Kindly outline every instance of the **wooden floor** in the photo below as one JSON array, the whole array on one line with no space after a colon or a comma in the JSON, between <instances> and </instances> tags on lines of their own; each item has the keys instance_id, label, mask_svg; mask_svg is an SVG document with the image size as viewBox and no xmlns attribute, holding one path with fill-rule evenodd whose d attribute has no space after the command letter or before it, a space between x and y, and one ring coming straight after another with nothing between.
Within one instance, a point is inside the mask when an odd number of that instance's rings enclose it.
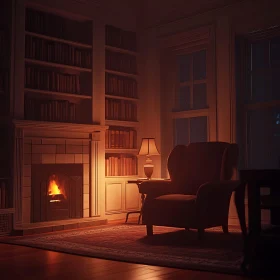
<instances>
[{"instance_id":1,"label":"wooden floor","mask_svg":"<svg viewBox=\"0 0 280 280\"><path fill-rule=\"evenodd\" d=\"M39 280L43 279L58 280L65 279L69 280L76 279L82 280L109 279L115 280L119 279L124 280L128 279L137 280L141 280L148 279L152 280L169 279L207 280L211 279L224 280L232 280L247 279L246 277L198 271L178 269L130 263L113 261L67 254L15 245L0 244L0 279L7 280L18 279Z\"/></svg>"}]
</instances>

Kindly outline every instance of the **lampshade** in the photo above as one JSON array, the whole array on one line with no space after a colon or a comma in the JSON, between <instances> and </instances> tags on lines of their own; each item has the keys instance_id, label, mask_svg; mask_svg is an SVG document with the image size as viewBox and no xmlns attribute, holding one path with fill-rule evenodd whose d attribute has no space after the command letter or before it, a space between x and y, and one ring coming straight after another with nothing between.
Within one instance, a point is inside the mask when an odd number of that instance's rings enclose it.
<instances>
[{"instance_id":1,"label":"lampshade","mask_svg":"<svg viewBox=\"0 0 280 280\"><path fill-rule=\"evenodd\" d=\"M159 153L156 146L154 138L142 138L142 141L140 149L138 153L138 155L142 156L146 156L146 162L144 166L144 172L148 180L151 179L152 173L153 175L154 166L151 159L150 160L150 156L157 155L159 155Z\"/></svg>"},{"instance_id":2,"label":"lampshade","mask_svg":"<svg viewBox=\"0 0 280 280\"><path fill-rule=\"evenodd\" d=\"M155 138L142 138L142 141L140 149L138 155L143 155L148 156L159 155L159 153L156 146L155 142Z\"/></svg>"}]
</instances>

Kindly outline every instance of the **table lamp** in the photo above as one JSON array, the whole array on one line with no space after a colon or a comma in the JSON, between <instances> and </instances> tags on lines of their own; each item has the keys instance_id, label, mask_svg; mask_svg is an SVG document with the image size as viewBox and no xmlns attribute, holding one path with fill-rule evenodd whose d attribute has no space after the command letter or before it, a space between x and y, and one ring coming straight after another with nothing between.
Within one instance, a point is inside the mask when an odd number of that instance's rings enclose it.
<instances>
[{"instance_id":1,"label":"table lamp","mask_svg":"<svg viewBox=\"0 0 280 280\"><path fill-rule=\"evenodd\" d=\"M143 155L147 157L146 159L146 163L144 165L144 172L147 178L147 179L151 179L151 177L153 173L154 166L152 163L152 159L151 161L150 156L156 155L160 155L157 149L155 142L155 138L142 138L141 146L139 151L138 155L143 156Z\"/></svg>"}]
</instances>

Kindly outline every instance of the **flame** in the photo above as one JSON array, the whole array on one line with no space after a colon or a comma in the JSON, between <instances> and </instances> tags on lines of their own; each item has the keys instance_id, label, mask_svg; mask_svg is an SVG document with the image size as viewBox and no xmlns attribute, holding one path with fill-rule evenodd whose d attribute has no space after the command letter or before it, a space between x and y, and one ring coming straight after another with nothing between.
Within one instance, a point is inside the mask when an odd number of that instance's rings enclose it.
<instances>
[{"instance_id":1,"label":"flame","mask_svg":"<svg viewBox=\"0 0 280 280\"><path fill-rule=\"evenodd\" d=\"M48 189L48 195L51 196L50 202L61 202L61 199L58 198L57 195L63 195L64 199L66 199L66 197L64 187L64 183L60 184L56 183L60 180L56 180L57 177L54 175L53 175L49 182Z\"/></svg>"},{"instance_id":2,"label":"flame","mask_svg":"<svg viewBox=\"0 0 280 280\"><path fill-rule=\"evenodd\" d=\"M55 180L50 180L48 191L48 195L54 195L61 194L61 190L60 190L58 185L57 184Z\"/></svg>"}]
</instances>

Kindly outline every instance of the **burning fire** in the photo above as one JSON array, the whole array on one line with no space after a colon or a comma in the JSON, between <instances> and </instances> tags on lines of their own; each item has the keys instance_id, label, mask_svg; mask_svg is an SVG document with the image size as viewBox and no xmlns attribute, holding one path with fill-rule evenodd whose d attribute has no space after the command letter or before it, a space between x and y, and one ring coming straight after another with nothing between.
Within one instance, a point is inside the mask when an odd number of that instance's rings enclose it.
<instances>
[{"instance_id":1,"label":"burning fire","mask_svg":"<svg viewBox=\"0 0 280 280\"><path fill-rule=\"evenodd\" d=\"M64 192L64 188L58 185L57 181L55 179L51 179L49 182L48 191L48 195L52 197L53 198L49 201L52 202L60 202L61 200L61 198L66 198Z\"/></svg>"}]
</instances>

